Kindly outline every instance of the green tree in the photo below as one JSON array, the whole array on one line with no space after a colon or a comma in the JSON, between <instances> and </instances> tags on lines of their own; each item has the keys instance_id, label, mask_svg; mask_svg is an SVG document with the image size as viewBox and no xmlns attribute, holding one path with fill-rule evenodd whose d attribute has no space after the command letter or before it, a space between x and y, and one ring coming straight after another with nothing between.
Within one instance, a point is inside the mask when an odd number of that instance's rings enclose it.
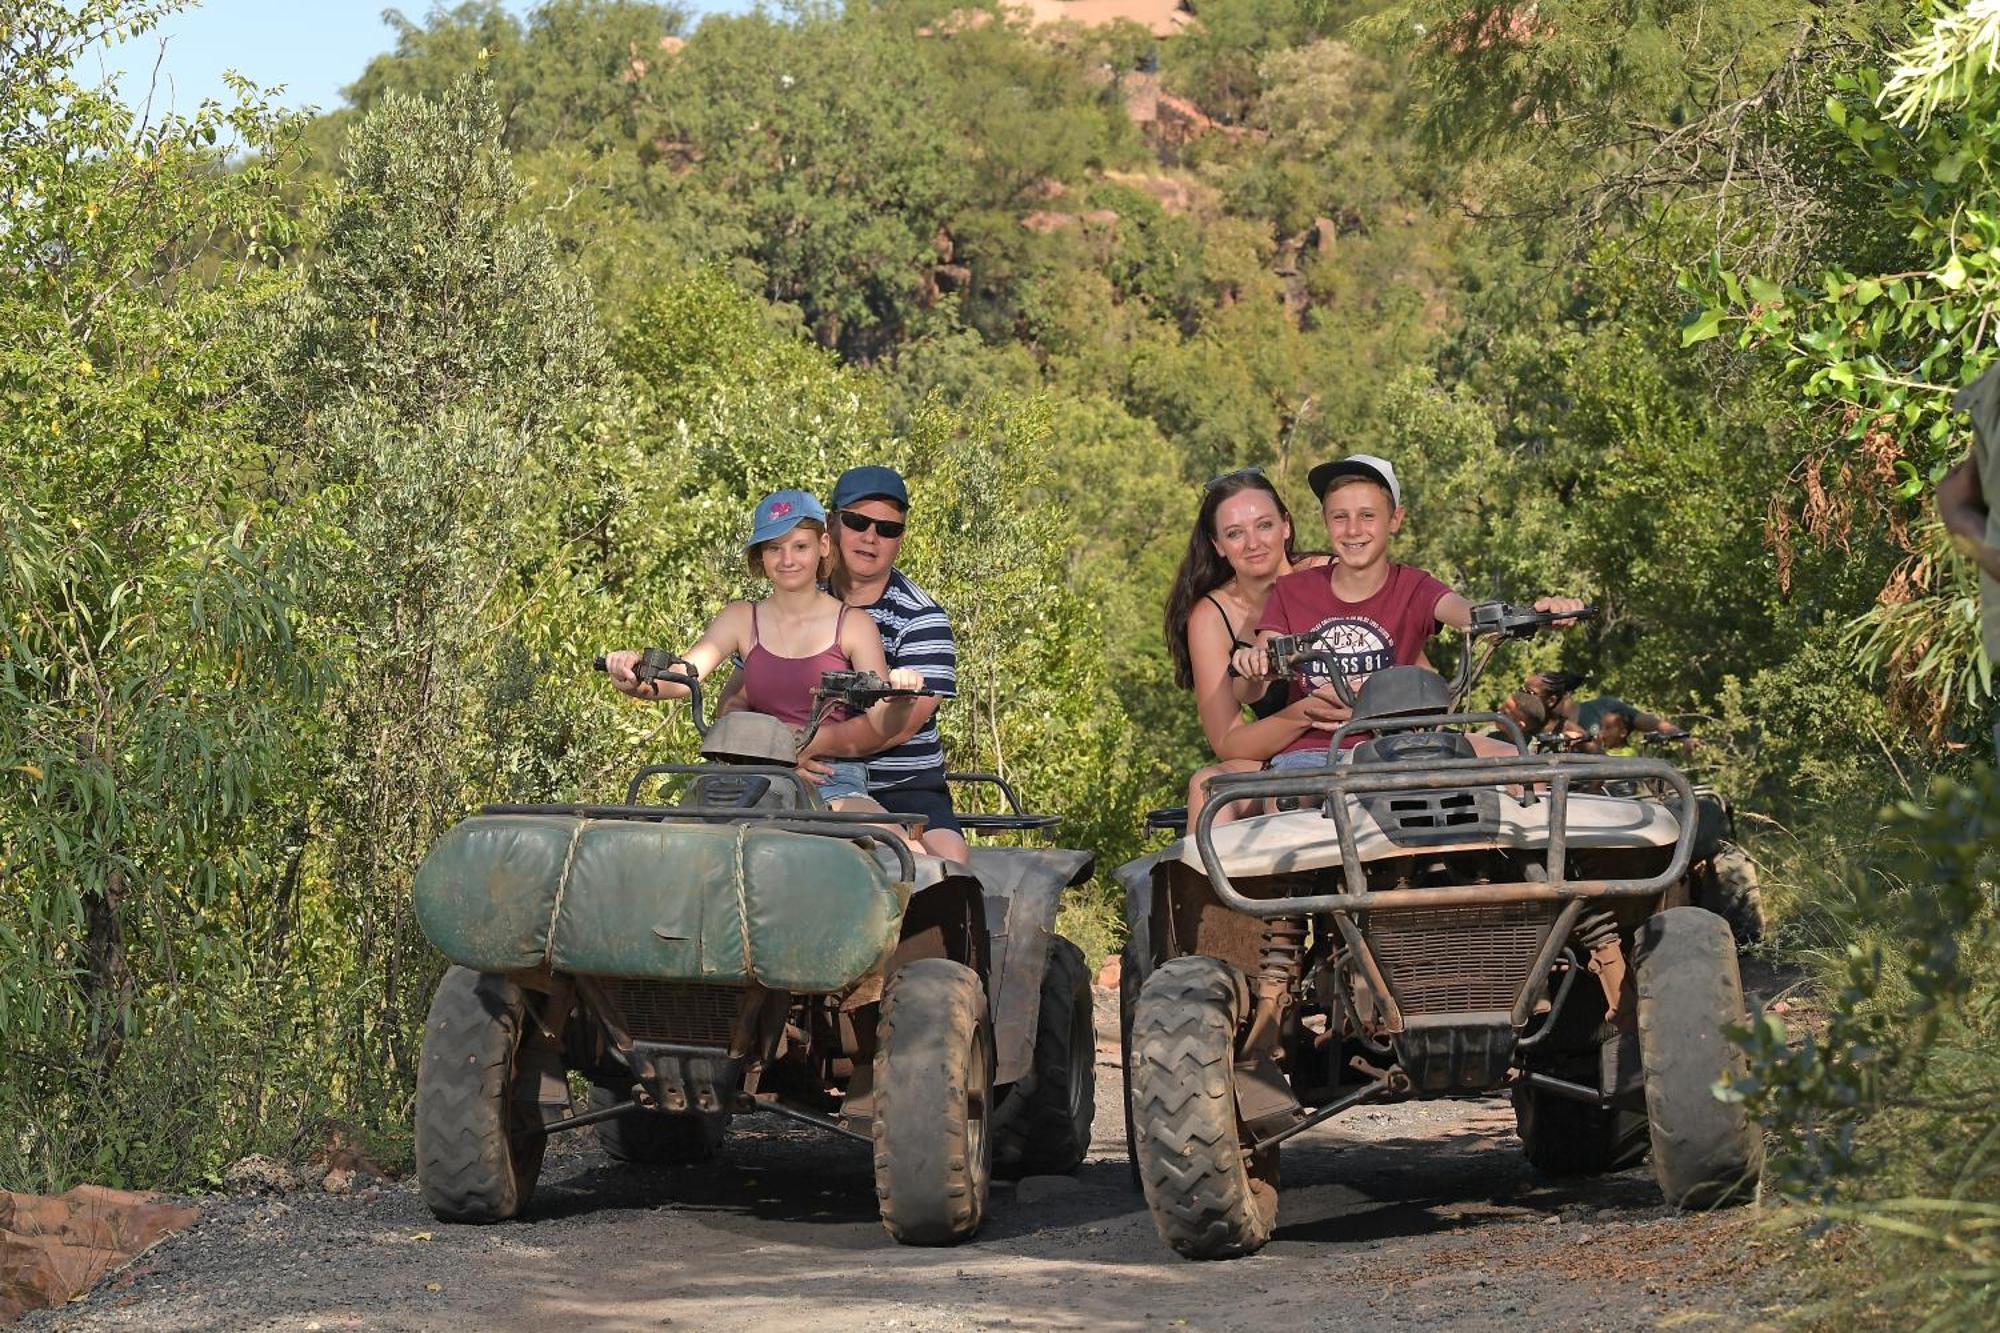
<instances>
[{"instance_id":1,"label":"green tree","mask_svg":"<svg viewBox=\"0 0 2000 1333\"><path fill-rule=\"evenodd\" d=\"M539 766L496 756L517 742L494 722L529 720L531 703L495 710L495 696L548 694L536 681L556 668L531 653L516 622L531 608L555 610L570 567L560 522L576 507L571 457L577 436L607 389L609 369L586 287L566 269L545 230L509 217L521 194L502 144L499 116L484 85L464 79L435 102L391 92L355 127L319 249L261 394L291 513L316 554L309 604L314 634L338 664L314 785L314 869L328 890L320 906L353 953L332 967L347 1009L339 1028L343 1095L395 1129L415 1071L421 1007L437 967L408 910L408 882L431 839L479 798L509 795L479 782L541 786L562 770L560 753Z\"/></svg>"},{"instance_id":2,"label":"green tree","mask_svg":"<svg viewBox=\"0 0 2000 1333\"><path fill-rule=\"evenodd\" d=\"M296 280L275 249L293 234L284 189L296 166L292 128L247 90L239 106L142 123L108 91L80 82L76 68L99 43L149 26L173 6L24 0L0 26L0 175L7 193L0 239L0 447L0 636L0 1124L0 1186L58 1188L85 1176L111 1181L187 1179L214 1164L217 1118L239 1128L251 1098L206 1098L197 1083L256 1067L203 1015L209 1006L241 994L256 970L248 945L267 930L284 875L286 766L311 715L318 663L296 643L299 555L246 487L251 421L240 387L265 354L256 328Z\"/></svg>"}]
</instances>

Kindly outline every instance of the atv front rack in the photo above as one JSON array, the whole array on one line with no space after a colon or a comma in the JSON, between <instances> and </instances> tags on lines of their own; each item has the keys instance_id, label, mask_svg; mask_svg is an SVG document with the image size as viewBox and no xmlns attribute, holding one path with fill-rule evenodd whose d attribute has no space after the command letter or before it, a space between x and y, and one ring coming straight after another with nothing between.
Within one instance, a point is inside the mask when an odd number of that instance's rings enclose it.
<instances>
[{"instance_id":1,"label":"atv front rack","mask_svg":"<svg viewBox=\"0 0 2000 1333\"><path fill-rule=\"evenodd\" d=\"M1686 776L1659 760L1564 754L1552 756L1442 759L1418 764L1340 764L1318 769L1222 776L1209 780L1209 798L1196 822L1195 843L1216 898L1238 912L1269 918L1331 912L1360 913L1386 909L1643 897L1659 893L1685 875L1697 824L1696 797ZM1504 797L1522 804L1548 802L1546 880L1370 891L1353 824L1358 796L1380 794L1445 793L1495 787L1520 787L1522 795ZM1225 807L1262 798L1314 799L1334 824L1340 850L1343 892L1251 898L1236 889L1212 840L1215 818ZM1656 781L1678 797L1678 834L1669 864L1662 872L1642 878L1572 879L1567 875L1569 798L1575 782Z\"/></svg>"}]
</instances>

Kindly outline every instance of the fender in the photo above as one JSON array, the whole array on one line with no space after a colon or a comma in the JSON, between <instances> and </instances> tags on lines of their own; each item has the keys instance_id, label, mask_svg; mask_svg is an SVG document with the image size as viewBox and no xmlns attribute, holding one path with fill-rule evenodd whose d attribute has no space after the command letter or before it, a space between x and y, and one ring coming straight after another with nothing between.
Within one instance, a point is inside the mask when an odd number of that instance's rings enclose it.
<instances>
[{"instance_id":1,"label":"fender","mask_svg":"<svg viewBox=\"0 0 2000 1333\"><path fill-rule=\"evenodd\" d=\"M984 893L985 920L992 943L992 968L987 977L989 1009L992 1015L996 1052L995 1085L1007 1085L1026 1076L1032 1067L1042 981L1062 893L1089 881L1095 860L1090 852L1053 848L977 847L971 850L971 867Z\"/></svg>"}]
</instances>

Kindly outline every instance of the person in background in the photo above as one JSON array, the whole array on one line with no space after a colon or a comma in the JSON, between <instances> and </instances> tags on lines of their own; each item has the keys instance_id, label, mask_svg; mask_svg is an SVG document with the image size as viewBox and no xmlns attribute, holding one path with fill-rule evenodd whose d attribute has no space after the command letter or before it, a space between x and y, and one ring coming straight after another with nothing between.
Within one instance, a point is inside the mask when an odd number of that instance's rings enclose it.
<instances>
[{"instance_id":1,"label":"person in background","mask_svg":"<svg viewBox=\"0 0 2000 1333\"><path fill-rule=\"evenodd\" d=\"M1631 715L1625 712L1612 711L1606 713L1599 724L1595 739L1595 745L1598 752L1608 756L1635 757L1639 752L1634 731L1630 721Z\"/></svg>"},{"instance_id":2,"label":"person in background","mask_svg":"<svg viewBox=\"0 0 2000 1333\"><path fill-rule=\"evenodd\" d=\"M1974 440L1967 454L1945 476L1936 487L1936 503L1940 519L1954 544L1974 562L1979 572L1982 648L1989 661L2000 661L2000 364L1996 364L1954 397L1953 407L1970 414ZM2000 723L1994 729L1995 756L2000 758Z\"/></svg>"},{"instance_id":3,"label":"person in background","mask_svg":"<svg viewBox=\"0 0 2000 1333\"><path fill-rule=\"evenodd\" d=\"M1574 705L1573 721L1600 751L1606 724L1615 721L1621 745L1630 743L1634 733L1656 734L1664 739L1681 741L1685 749L1692 749L1695 742L1690 732L1669 720L1640 710L1616 696L1603 695Z\"/></svg>"},{"instance_id":4,"label":"person in background","mask_svg":"<svg viewBox=\"0 0 2000 1333\"><path fill-rule=\"evenodd\" d=\"M1531 691L1525 689L1512 692L1500 706L1499 711L1521 728L1523 735L1531 740L1547 728L1548 714L1540 697ZM1505 739L1504 728L1498 735Z\"/></svg>"}]
</instances>

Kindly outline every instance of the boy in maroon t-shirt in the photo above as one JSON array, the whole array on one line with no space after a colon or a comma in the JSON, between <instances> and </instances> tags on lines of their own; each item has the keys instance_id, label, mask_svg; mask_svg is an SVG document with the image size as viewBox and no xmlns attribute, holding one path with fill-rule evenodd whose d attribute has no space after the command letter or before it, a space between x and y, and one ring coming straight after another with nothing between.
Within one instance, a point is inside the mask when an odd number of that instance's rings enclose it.
<instances>
[{"instance_id":1,"label":"boy in maroon t-shirt","mask_svg":"<svg viewBox=\"0 0 2000 1333\"><path fill-rule=\"evenodd\" d=\"M1425 643L1440 624L1465 629L1472 619L1470 603L1427 572L1389 560L1389 540L1401 530L1405 517L1393 465L1367 454L1355 454L1313 467L1307 480L1320 500L1336 562L1330 566L1293 572L1274 583L1252 645L1235 653L1232 663L1240 675L1261 680L1269 668L1264 646L1273 635L1303 635L1335 653L1356 689L1369 674L1391 665L1427 665ZM1300 733L1270 760L1272 769L1314 767L1328 763L1329 734L1350 714L1338 701L1319 664L1292 675L1289 684L1292 700L1316 693L1333 705L1338 720L1300 725ZM1537 610L1560 611L1581 609L1582 601L1545 597L1536 602ZM1342 749L1358 744L1365 736L1350 733Z\"/></svg>"}]
</instances>

